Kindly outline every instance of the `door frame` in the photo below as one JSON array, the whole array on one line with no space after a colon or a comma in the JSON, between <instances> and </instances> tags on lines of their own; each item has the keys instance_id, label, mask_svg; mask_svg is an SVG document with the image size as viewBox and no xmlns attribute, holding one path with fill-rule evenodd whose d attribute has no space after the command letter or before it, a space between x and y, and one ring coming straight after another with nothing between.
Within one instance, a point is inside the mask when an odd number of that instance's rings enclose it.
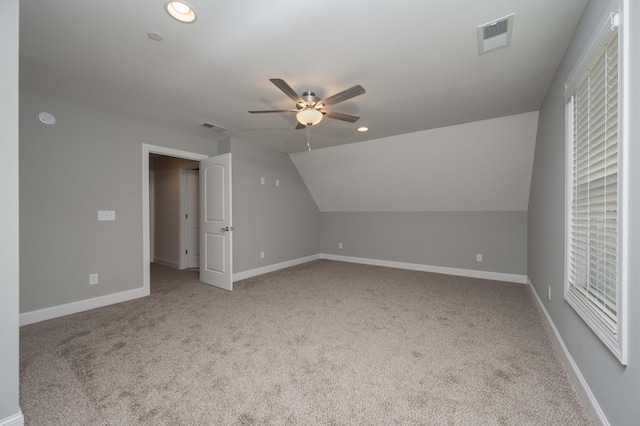
<instances>
[{"instance_id":1,"label":"door frame","mask_svg":"<svg viewBox=\"0 0 640 426\"><path fill-rule=\"evenodd\" d=\"M142 146L142 206L143 262L143 292L147 297L150 293L150 238L149 187L149 158L150 154L158 154L197 161L209 158L211 157L208 155L159 146L143 143Z\"/></svg>"},{"instance_id":2,"label":"door frame","mask_svg":"<svg viewBox=\"0 0 640 426\"><path fill-rule=\"evenodd\" d=\"M188 180L188 172L196 170L199 171L199 167L197 168L181 168L180 173L180 209L179 213L180 223L179 230L180 228L179 245L179 269L187 269L188 265L188 256L185 252L188 248L188 232L187 221L185 217L187 210ZM197 188L198 199L200 195L199 188Z\"/></svg>"}]
</instances>

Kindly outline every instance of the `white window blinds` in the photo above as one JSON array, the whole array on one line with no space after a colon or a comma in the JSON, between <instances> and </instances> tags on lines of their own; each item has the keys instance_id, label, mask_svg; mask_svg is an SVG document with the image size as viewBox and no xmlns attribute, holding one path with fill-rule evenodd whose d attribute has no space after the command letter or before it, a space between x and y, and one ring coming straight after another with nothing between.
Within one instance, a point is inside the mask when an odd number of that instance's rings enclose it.
<instances>
[{"instance_id":1,"label":"white window blinds","mask_svg":"<svg viewBox=\"0 0 640 426\"><path fill-rule=\"evenodd\" d=\"M586 302L600 314L611 329L615 332L617 319L618 188L618 47L616 30L603 51L574 92L572 102L573 121L572 184L570 223L570 254L569 285L584 298Z\"/></svg>"},{"instance_id":2,"label":"white window blinds","mask_svg":"<svg viewBox=\"0 0 640 426\"><path fill-rule=\"evenodd\" d=\"M623 122L622 94L619 70L623 70L619 56L618 13L612 13L610 19L602 25L587 53L579 63L567 82L565 97L567 104L567 153L566 248L566 266L565 299L612 351L622 363L626 363L626 344L621 336L626 328L622 297L625 293L623 285L622 226L622 184Z\"/></svg>"}]
</instances>

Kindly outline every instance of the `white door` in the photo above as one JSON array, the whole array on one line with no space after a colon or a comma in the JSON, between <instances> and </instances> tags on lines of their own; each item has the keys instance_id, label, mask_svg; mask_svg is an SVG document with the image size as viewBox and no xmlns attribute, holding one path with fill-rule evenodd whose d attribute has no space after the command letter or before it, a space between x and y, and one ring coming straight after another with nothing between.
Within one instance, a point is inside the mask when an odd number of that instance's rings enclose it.
<instances>
[{"instance_id":1,"label":"white door","mask_svg":"<svg viewBox=\"0 0 640 426\"><path fill-rule=\"evenodd\" d=\"M228 290L232 290L232 224L231 215L232 211L231 200L231 153L200 161L200 281Z\"/></svg>"},{"instance_id":2,"label":"white door","mask_svg":"<svg viewBox=\"0 0 640 426\"><path fill-rule=\"evenodd\" d=\"M187 268L199 268L200 264L199 254L200 250L199 244L200 234L199 189L199 170L185 170L186 176L186 231L187 243L186 247L187 253Z\"/></svg>"}]
</instances>

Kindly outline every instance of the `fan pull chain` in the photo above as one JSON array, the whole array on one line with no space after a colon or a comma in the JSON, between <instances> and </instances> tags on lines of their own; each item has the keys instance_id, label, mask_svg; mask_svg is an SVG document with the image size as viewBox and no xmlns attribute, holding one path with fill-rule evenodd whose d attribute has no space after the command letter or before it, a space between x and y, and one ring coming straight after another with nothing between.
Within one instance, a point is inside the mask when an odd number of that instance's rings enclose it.
<instances>
[{"instance_id":1,"label":"fan pull chain","mask_svg":"<svg viewBox=\"0 0 640 426\"><path fill-rule=\"evenodd\" d=\"M307 126L307 137L308 135L307 141L307 145L308 151L311 151L310 140L310 126Z\"/></svg>"}]
</instances>

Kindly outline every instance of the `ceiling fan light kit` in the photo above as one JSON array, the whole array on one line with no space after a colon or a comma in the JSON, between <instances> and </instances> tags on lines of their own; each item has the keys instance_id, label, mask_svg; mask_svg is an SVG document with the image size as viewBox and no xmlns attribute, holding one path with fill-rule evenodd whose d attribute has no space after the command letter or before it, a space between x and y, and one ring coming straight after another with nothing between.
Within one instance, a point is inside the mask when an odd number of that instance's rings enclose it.
<instances>
[{"instance_id":1,"label":"ceiling fan light kit","mask_svg":"<svg viewBox=\"0 0 640 426\"><path fill-rule=\"evenodd\" d=\"M323 119L323 114L319 111L315 109L309 108L305 108L296 114L296 117L299 123L306 126L312 126L318 124Z\"/></svg>"},{"instance_id":2,"label":"ceiling fan light kit","mask_svg":"<svg viewBox=\"0 0 640 426\"><path fill-rule=\"evenodd\" d=\"M325 107L342 102L360 95L366 93L365 89L361 86L357 85L329 97L322 100L316 97L315 93L309 91L304 92L302 96L298 95L284 80L273 78L269 80L291 99L295 102L295 108L280 110L271 110L247 111L250 113L267 113L296 112L296 118L299 123L294 129L301 129L310 126L316 125L321 122L324 116L334 119L354 123L361 117L329 111Z\"/></svg>"}]
</instances>

